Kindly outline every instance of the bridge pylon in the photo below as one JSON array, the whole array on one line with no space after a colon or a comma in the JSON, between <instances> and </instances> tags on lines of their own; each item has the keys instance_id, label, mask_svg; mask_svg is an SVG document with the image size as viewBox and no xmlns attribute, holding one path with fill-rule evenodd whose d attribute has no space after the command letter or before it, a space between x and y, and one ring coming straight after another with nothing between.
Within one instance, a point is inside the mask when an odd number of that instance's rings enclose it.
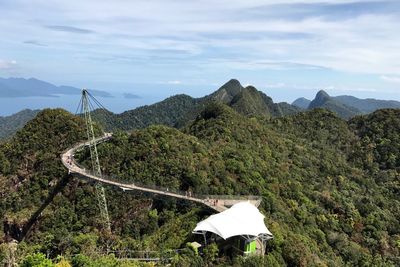
<instances>
[{"instance_id":1,"label":"bridge pylon","mask_svg":"<svg viewBox=\"0 0 400 267\"><path fill-rule=\"evenodd\" d=\"M102 176L98 154L96 143L96 138L94 132L93 123L90 112L91 110L91 106L89 98L90 94L86 89L82 89L82 97L81 101L82 105L83 113L85 119L87 136L88 140L91 159L92 168L93 174L100 177ZM101 218L102 222L103 229L111 233L111 228L108 210L106 196L104 188L100 182L95 182L95 191Z\"/></svg>"}]
</instances>

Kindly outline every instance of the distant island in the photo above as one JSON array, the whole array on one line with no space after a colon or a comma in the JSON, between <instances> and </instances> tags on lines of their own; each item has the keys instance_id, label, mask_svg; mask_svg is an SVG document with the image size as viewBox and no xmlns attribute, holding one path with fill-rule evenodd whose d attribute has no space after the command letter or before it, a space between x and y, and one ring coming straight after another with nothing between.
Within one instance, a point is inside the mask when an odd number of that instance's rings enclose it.
<instances>
[{"instance_id":1,"label":"distant island","mask_svg":"<svg viewBox=\"0 0 400 267\"><path fill-rule=\"evenodd\" d=\"M11 98L24 97L55 97L59 95L78 95L81 93L81 89L75 87L62 85L63 86L57 86L48 82L43 81L35 78L26 79L22 78L0 78L0 97L7 97ZM102 97L112 97L112 95L106 91L96 90L91 89L91 94Z\"/></svg>"}]
</instances>

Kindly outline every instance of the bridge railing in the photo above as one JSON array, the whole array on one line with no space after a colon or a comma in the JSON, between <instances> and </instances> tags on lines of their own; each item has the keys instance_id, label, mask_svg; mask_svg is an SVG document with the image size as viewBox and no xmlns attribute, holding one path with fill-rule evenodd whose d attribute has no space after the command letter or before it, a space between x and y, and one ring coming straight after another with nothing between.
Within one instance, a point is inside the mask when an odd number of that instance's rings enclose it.
<instances>
[{"instance_id":1,"label":"bridge railing","mask_svg":"<svg viewBox=\"0 0 400 267\"><path fill-rule=\"evenodd\" d=\"M143 251L137 250L132 250L126 249L124 250L109 250L108 249L107 254L112 254L118 258L142 259L154 259L169 258L184 251L184 249L174 249L159 251L141 250Z\"/></svg>"},{"instance_id":2,"label":"bridge railing","mask_svg":"<svg viewBox=\"0 0 400 267\"><path fill-rule=\"evenodd\" d=\"M134 250L126 249L112 250L108 250L108 249L104 251L98 248L96 251L96 255L112 255L116 258L122 260L126 260L145 261L149 262L154 261L154 262L169 263L170 261L175 255L180 254L188 249L179 248L181 249L172 249L156 251L154 250ZM70 256L76 256L81 254L73 254Z\"/></svg>"},{"instance_id":3,"label":"bridge railing","mask_svg":"<svg viewBox=\"0 0 400 267\"><path fill-rule=\"evenodd\" d=\"M252 200L256 201L260 199L260 196L248 195L215 195L201 194L190 191L177 190L177 189L142 183L137 181L127 182L129 181L124 181L115 176L106 175L102 174L100 178L113 182L128 186L131 185L138 187L150 189L165 193L169 193L179 195L184 198L184 197L191 198L195 198L204 201L208 199L231 200L241 200L245 201L248 200ZM96 174L91 170L86 169L86 168L74 161L75 165L80 168L83 173L89 175L96 176Z\"/></svg>"},{"instance_id":4,"label":"bridge railing","mask_svg":"<svg viewBox=\"0 0 400 267\"><path fill-rule=\"evenodd\" d=\"M115 257L122 259L136 259L141 260L139 259L148 260L156 260L160 259L160 257L161 253L158 251L141 251L123 250L118 250L114 251L108 251L108 254L112 254L116 256Z\"/></svg>"},{"instance_id":5,"label":"bridge railing","mask_svg":"<svg viewBox=\"0 0 400 267\"><path fill-rule=\"evenodd\" d=\"M197 199L200 201L206 202L209 200L219 199L220 200L240 200L247 201L245 200L261 201L261 197L253 195L212 195L202 194L196 193L190 190L186 191L180 190L173 188L141 183L142 182L134 181L130 182L121 180L121 179L115 176L106 175L102 174L100 178L116 183L123 185L133 185L137 187L154 190L161 192L179 195L183 198L188 198ZM72 156L73 164L76 165L84 174L88 175L97 176L93 171L77 163ZM88 142L80 142L74 146L73 153L80 150L89 143ZM111 134L107 134L104 136L96 139L96 143L104 142L111 138ZM63 153L65 153L69 150L67 150Z\"/></svg>"}]
</instances>

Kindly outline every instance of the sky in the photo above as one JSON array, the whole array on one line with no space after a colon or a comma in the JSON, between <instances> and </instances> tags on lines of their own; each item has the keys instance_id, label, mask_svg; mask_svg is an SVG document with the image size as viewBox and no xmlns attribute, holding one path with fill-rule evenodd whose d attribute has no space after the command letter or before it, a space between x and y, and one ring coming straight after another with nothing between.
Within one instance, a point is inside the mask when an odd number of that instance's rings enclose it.
<instances>
[{"instance_id":1,"label":"sky","mask_svg":"<svg viewBox=\"0 0 400 267\"><path fill-rule=\"evenodd\" d=\"M318 90L323 89L332 95L352 95L364 98L369 97L400 100L400 1L306 0L149 0L142 1L136 0L0 0L0 77L33 77L59 85L94 88L127 95L138 95L151 101L179 93L184 93L197 97L210 93L232 78L239 79L243 85L253 85L277 101L292 101L302 96L312 99Z\"/></svg>"}]
</instances>

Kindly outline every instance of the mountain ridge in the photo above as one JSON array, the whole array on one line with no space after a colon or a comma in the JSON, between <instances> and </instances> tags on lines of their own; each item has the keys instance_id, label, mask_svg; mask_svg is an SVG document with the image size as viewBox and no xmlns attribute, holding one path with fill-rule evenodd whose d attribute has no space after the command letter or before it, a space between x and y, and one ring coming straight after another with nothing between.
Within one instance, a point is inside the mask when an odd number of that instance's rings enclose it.
<instances>
[{"instance_id":1,"label":"mountain ridge","mask_svg":"<svg viewBox=\"0 0 400 267\"><path fill-rule=\"evenodd\" d=\"M373 98L367 98L363 99L348 95L331 96L324 91L320 90L312 101L303 97L298 98L291 104L305 110L314 108L319 107L326 108L332 111L342 114L342 117L347 119L358 115L371 113L379 109L396 108L400 108L400 102L393 100L381 100Z\"/></svg>"},{"instance_id":2,"label":"mountain ridge","mask_svg":"<svg viewBox=\"0 0 400 267\"><path fill-rule=\"evenodd\" d=\"M329 94L323 90L320 90L316 95L316 97L310 103L308 107L308 109L320 108L324 108L334 112L344 119L349 119L357 115L361 115L361 111L351 106L348 106L340 102L329 96Z\"/></svg>"},{"instance_id":3,"label":"mountain ridge","mask_svg":"<svg viewBox=\"0 0 400 267\"><path fill-rule=\"evenodd\" d=\"M369 111L384 107L395 108L400 108L400 102L371 99L360 99L350 96L341 96L331 97L324 91L318 92L313 102L304 98L297 99L291 104L284 102L276 103L267 95L253 86L249 86L243 87L237 79L231 79L211 94L199 98L195 98L184 94L180 94L166 98L162 101L149 105L143 106L117 114L109 111L101 110L95 110L93 114L94 118L100 122L108 130L132 130L146 127L153 124L160 124L178 128L183 127L189 122L195 119L196 117L207 104L213 101L221 102L231 107L240 113L249 116L261 116L272 118L295 114L308 109L310 105L317 108L325 108L335 112L343 118L348 119L358 115L369 113ZM18 115L4 117L0 122L1 129L0 132L0 139L8 138L10 136L26 122L34 117L35 113L31 113L23 122L17 120ZM27 79L13 78L9 78L23 82ZM69 90L69 86L59 86L65 90ZM361 110L354 108L352 104L360 106ZM37 82L42 82L34 78L28 79ZM368 100L367 108L363 108Z\"/></svg>"},{"instance_id":4,"label":"mountain ridge","mask_svg":"<svg viewBox=\"0 0 400 267\"><path fill-rule=\"evenodd\" d=\"M278 117L295 113L300 111L300 109L285 102L279 103L274 103L272 99L264 93L258 90L254 86L243 87L237 79L231 79L214 92L201 98L194 98L183 94L172 96L160 102L154 104L141 107L118 114L110 112L105 116L103 111L96 110L95 114L108 130L116 129L129 130L146 127L152 124L161 124L173 127L182 127L190 121L194 120L204 107L211 102L219 102L228 105L240 113L249 116L257 116Z\"/></svg>"},{"instance_id":5,"label":"mountain ridge","mask_svg":"<svg viewBox=\"0 0 400 267\"><path fill-rule=\"evenodd\" d=\"M366 114L371 113L379 109L396 108L400 108L400 103L399 101L391 100L381 100L373 98L371 98L361 99L353 96L343 95L342 96L338 96L332 97L335 99L346 105L355 107L359 110L364 114Z\"/></svg>"}]
</instances>

